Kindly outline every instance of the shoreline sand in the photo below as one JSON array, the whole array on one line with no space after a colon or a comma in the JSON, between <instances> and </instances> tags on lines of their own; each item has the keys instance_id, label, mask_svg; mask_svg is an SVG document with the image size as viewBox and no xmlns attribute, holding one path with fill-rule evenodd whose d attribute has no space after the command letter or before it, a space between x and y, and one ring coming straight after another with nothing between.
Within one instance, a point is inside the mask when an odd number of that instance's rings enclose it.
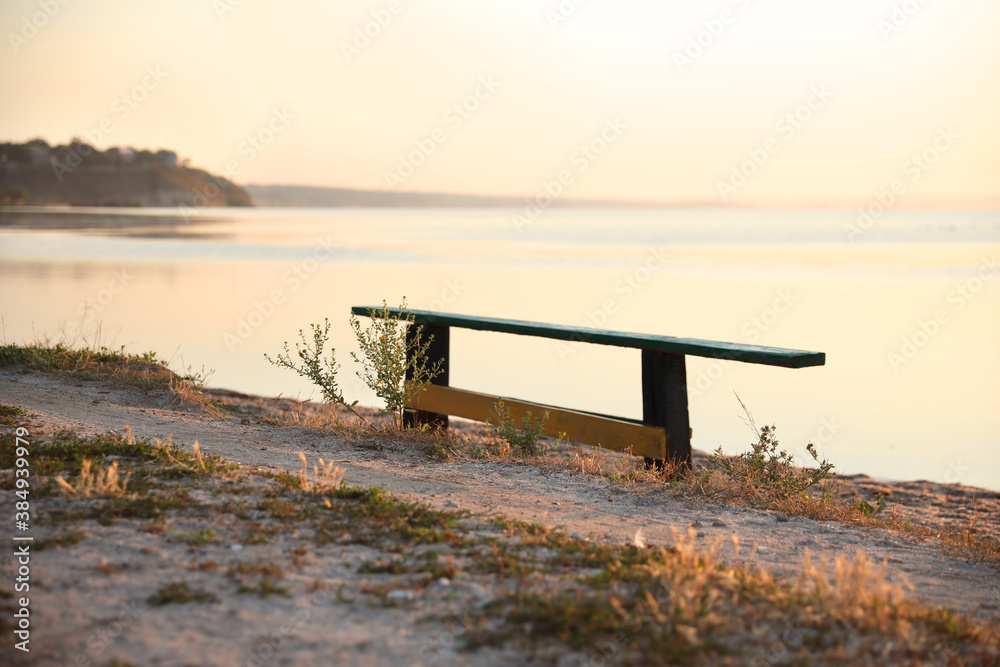
<instances>
[{"instance_id":1,"label":"shoreline sand","mask_svg":"<svg viewBox=\"0 0 1000 667\"><path fill-rule=\"evenodd\" d=\"M246 466L299 471L302 450L312 465L319 456L345 469L348 484L380 487L397 497L448 511L467 510L478 516L500 516L557 527L570 536L594 542L618 545L634 541L638 533L647 544L669 546L676 542L676 530L693 532L696 544L708 549L714 540L727 545L735 534L744 548L739 557L779 576L797 576L806 551L816 558L852 557L859 551L886 566L888 581L911 582L913 598L964 613L986 624L1000 621L1000 579L997 564L960 557L937 540L689 498L672 498L647 490L612 484L606 478L574 473L567 461L580 451L569 447L533 461L430 460L423 452L385 438L350 443L330 432L302 426L274 426L260 418L317 408L285 399L268 399L219 390L209 391L213 400L226 408L216 415L198 405L181 404L173 393L116 386L59 375L0 371L0 403L23 407L35 414L32 427L50 433L71 428L84 435L124 431L127 424L138 438L168 438L190 452L196 440L204 453L215 453ZM50 631L38 630L39 643L53 642L62 648L51 656L64 661L107 621L124 589L129 599L142 600L168 572L179 571L199 580L204 573L191 574L192 557L175 544L165 548L157 535L89 522L79 528L86 536L73 546L39 552L40 587L35 607L54 614ZM225 614L196 609L185 619L183 609L170 611L167 623L148 607L141 617L144 630L115 645L124 655L140 657L140 664L231 664L222 658L226 644L249 627L266 628L268 613L257 598L247 606L227 604ZM996 540L1000 535L1000 492L924 482L883 482L857 475L842 480L842 492L870 502L881 492L903 517L944 528L967 529ZM404 607L363 613L370 626L361 631L347 615L332 632L357 650L345 658L344 664L418 664L411 651L445 626L422 625ZM454 654L449 647L434 664L498 664L518 657L493 650ZM189 641L210 651L212 658L171 661L168 656ZM200 557L226 562L231 544L210 544L198 552ZM491 598L491 592L477 589L459 597L470 604ZM445 596L431 606L440 612L454 613ZM315 627L306 643L322 641L323 627ZM339 580L366 579L346 571L337 571ZM95 568L115 573L94 579ZM171 534L191 520L179 519ZM109 597L95 606L94 595ZM201 627L208 637L192 636ZM325 565L319 556L312 570ZM398 628L417 634L408 638ZM289 585L302 579L289 576Z\"/></svg>"}]
</instances>

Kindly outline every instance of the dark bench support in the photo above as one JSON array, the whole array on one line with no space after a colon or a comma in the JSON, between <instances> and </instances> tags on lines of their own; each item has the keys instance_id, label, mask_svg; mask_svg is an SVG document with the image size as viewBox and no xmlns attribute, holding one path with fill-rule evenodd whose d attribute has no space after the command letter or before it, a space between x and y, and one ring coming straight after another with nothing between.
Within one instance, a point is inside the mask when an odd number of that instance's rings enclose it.
<instances>
[{"instance_id":1,"label":"dark bench support","mask_svg":"<svg viewBox=\"0 0 1000 667\"><path fill-rule=\"evenodd\" d=\"M678 466L683 471L691 468L691 446L686 377L685 354L674 353L643 349L641 355L643 410L643 423L665 428L667 436L667 458L673 466ZM664 467L664 461L645 457L646 469L654 466L661 471Z\"/></svg>"},{"instance_id":2,"label":"dark bench support","mask_svg":"<svg viewBox=\"0 0 1000 667\"><path fill-rule=\"evenodd\" d=\"M428 365L436 364L438 360L442 361L441 372L430 381L432 385L449 386L450 346L450 327L430 324L421 325L409 325L406 332L407 348L407 361L412 362L412 349L418 326L422 328L421 338L425 341L432 336L427 351ZM420 424L428 424L433 428L449 428L449 415L417 410L405 410L403 417L404 427L414 427ZM406 374L406 380L412 380L412 363L408 363Z\"/></svg>"}]
</instances>

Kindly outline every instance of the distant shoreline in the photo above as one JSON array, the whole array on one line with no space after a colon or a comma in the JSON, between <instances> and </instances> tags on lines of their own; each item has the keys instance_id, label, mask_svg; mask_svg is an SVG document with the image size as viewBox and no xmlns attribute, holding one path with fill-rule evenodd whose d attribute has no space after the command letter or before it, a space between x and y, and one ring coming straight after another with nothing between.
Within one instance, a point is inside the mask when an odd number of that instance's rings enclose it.
<instances>
[{"instance_id":1,"label":"distant shoreline","mask_svg":"<svg viewBox=\"0 0 1000 667\"><path fill-rule=\"evenodd\" d=\"M541 210L552 208L675 208L681 206L713 206L713 202L670 203L642 201L597 200L555 197L542 193L531 196L499 196L428 192L403 192L312 186L246 184L242 187L248 192L255 206L270 208L304 207L313 208L370 207L395 208L433 207L438 208L499 208L522 209L534 206Z\"/></svg>"}]
</instances>

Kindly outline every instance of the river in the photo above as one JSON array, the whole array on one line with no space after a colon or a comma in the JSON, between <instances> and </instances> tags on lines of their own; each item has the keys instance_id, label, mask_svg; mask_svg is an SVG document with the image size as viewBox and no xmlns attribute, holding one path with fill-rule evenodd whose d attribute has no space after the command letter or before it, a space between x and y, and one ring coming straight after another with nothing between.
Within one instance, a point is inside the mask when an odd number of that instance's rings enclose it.
<instances>
[{"instance_id":1,"label":"river","mask_svg":"<svg viewBox=\"0 0 1000 667\"><path fill-rule=\"evenodd\" d=\"M796 370L688 357L688 381L695 448L741 452L753 439L735 395L749 407L759 425L775 423L783 446L802 460L810 440L845 473L863 472L885 479L927 479L1000 489L1000 215L999 211L891 211L879 218L861 219L852 211L680 208L657 210L551 209L531 219L522 212L487 209L216 209L185 217L170 209L0 209L0 306L5 341L60 340L155 352L177 369L214 370L208 384L257 394L317 397L307 382L264 361L310 324L329 317L347 398L374 405L374 396L353 377L349 307L407 300L415 308L826 352L826 366ZM451 383L455 386L625 417L641 417L639 351L457 330L452 333Z\"/></svg>"}]
</instances>

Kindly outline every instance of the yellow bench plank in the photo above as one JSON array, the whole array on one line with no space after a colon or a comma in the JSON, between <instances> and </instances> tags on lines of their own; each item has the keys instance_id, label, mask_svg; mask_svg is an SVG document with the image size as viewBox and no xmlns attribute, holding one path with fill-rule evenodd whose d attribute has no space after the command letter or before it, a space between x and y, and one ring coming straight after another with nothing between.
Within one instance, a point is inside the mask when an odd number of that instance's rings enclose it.
<instances>
[{"instance_id":1,"label":"yellow bench plank","mask_svg":"<svg viewBox=\"0 0 1000 667\"><path fill-rule=\"evenodd\" d=\"M564 432L570 441L621 451L630 448L633 455L661 459L665 458L667 437L664 429L627 422L563 409L544 406L514 399L503 398L505 407L515 421L520 422L529 410L534 417L540 417L547 411L549 416L545 428L545 435L557 437ZM419 410L497 424L499 419L493 406L501 397L443 386L428 385L422 393L406 407Z\"/></svg>"}]
</instances>

